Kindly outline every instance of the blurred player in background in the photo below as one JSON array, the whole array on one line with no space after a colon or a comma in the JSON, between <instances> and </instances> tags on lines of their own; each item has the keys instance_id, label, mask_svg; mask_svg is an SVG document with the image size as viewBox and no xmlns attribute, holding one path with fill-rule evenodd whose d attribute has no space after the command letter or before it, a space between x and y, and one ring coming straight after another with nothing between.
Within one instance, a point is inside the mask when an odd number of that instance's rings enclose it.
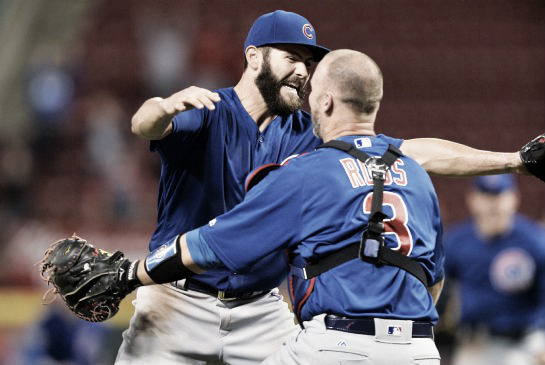
<instances>
[{"instance_id":1,"label":"blurred player in background","mask_svg":"<svg viewBox=\"0 0 545 365\"><path fill-rule=\"evenodd\" d=\"M132 118L132 129L135 134L151 141L150 148L159 154L162 163L158 202L158 223L149 245L151 251L181 233L193 229L230 210L243 199L245 179L252 170L264 164L280 162L291 155L311 151L322 141L313 135L310 115L300 109L303 104L312 62L319 61L328 50L316 44L316 32L308 20L295 13L276 11L259 17L250 29L244 47L244 71L237 85L214 92L193 86L175 93L167 98L154 97L145 102ZM223 362L242 365L258 363L271 353L294 328L291 314L276 287L286 275L284 254L276 253L264 258L251 269L239 274L220 269L167 285L142 288L138 290L134 316L124 338L116 364L214 364ZM435 139L404 140L400 149L432 173L444 175L464 175L523 170L518 153L495 153L477 150L454 143ZM271 285L266 291L258 283L265 278Z\"/></svg>"},{"instance_id":2,"label":"blurred player in background","mask_svg":"<svg viewBox=\"0 0 545 365\"><path fill-rule=\"evenodd\" d=\"M459 342L454 354L454 365L507 365L522 364L526 365L545 364L545 231L542 227L517 213L520 198L513 175L496 175L476 178L472 189L467 196L467 204L472 217L469 221L457 224L447 231L445 242L446 250L446 269L447 279L454 279L455 297L460 306L459 331Z\"/></svg>"}]
</instances>

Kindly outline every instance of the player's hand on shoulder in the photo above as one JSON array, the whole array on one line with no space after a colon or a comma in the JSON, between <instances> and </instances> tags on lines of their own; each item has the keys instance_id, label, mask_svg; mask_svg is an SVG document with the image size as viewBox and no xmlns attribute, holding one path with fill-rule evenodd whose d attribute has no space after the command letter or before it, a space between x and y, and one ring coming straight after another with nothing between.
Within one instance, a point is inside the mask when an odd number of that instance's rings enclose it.
<instances>
[{"instance_id":1,"label":"player's hand on shoulder","mask_svg":"<svg viewBox=\"0 0 545 365\"><path fill-rule=\"evenodd\" d=\"M201 109L206 108L210 110L215 110L215 104L221 100L219 94L211 91L207 89L194 86L191 86L175 93L167 98L163 99L160 104L167 114L172 114L189 110L194 108Z\"/></svg>"}]
</instances>

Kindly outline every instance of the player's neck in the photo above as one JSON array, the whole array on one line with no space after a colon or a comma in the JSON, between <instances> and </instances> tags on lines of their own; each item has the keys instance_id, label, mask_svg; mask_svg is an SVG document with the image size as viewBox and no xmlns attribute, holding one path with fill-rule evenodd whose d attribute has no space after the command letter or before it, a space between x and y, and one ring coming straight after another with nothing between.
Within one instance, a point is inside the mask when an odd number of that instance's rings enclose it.
<instances>
[{"instance_id":1,"label":"player's neck","mask_svg":"<svg viewBox=\"0 0 545 365\"><path fill-rule=\"evenodd\" d=\"M262 131L269 125L276 116L271 113L253 80L243 77L234 88L234 90L244 108L260 129Z\"/></svg>"},{"instance_id":2,"label":"player's neck","mask_svg":"<svg viewBox=\"0 0 545 365\"><path fill-rule=\"evenodd\" d=\"M356 119L346 116L325 121L322 133L323 140L326 142L332 140L345 136L362 135L368 135L372 136L376 135L374 128L374 118L368 119Z\"/></svg>"}]
</instances>

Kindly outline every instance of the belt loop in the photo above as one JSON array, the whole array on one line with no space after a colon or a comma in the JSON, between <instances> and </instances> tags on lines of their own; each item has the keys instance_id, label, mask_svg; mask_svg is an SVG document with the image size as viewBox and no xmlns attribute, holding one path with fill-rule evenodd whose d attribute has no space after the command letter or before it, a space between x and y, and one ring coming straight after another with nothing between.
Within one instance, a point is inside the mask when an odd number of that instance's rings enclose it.
<instances>
[{"instance_id":1,"label":"belt loop","mask_svg":"<svg viewBox=\"0 0 545 365\"><path fill-rule=\"evenodd\" d=\"M223 301L231 301L236 300L239 298L233 297L227 297L225 293L225 291L218 291L217 298L218 300Z\"/></svg>"},{"instance_id":2,"label":"belt loop","mask_svg":"<svg viewBox=\"0 0 545 365\"><path fill-rule=\"evenodd\" d=\"M290 264L290 268L291 274L296 276L305 280L309 279L308 278L307 272L305 267L299 267L291 265Z\"/></svg>"},{"instance_id":3,"label":"belt loop","mask_svg":"<svg viewBox=\"0 0 545 365\"><path fill-rule=\"evenodd\" d=\"M188 290L187 285L187 280L185 279L180 279L182 280L177 280L170 283L173 286L178 289L186 291Z\"/></svg>"}]
</instances>

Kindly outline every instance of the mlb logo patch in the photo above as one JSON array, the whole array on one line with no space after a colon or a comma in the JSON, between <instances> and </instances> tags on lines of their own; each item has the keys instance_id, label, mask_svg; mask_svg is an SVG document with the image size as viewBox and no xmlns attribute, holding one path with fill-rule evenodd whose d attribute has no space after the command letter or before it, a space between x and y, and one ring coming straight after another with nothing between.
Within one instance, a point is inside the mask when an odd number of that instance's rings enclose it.
<instances>
[{"instance_id":1,"label":"mlb logo patch","mask_svg":"<svg viewBox=\"0 0 545 365\"><path fill-rule=\"evenodd\" d=\"M370 138L365 137L363 138L358 138L354 140L354 143L357 148L360 148L371 147L372 145Z\"/></svg>"},{"instance_id":2,"label":"mlb logo patch","mask_svg":"<svg viewBox=\"0 0 545 365\"><path fill-rule=\"evenodd\" d=\"M403 330L402 326L388 326L387 334L391 336L398 336L396 337L402 336L403 332Z\"/></svg>"}]
</instances>

